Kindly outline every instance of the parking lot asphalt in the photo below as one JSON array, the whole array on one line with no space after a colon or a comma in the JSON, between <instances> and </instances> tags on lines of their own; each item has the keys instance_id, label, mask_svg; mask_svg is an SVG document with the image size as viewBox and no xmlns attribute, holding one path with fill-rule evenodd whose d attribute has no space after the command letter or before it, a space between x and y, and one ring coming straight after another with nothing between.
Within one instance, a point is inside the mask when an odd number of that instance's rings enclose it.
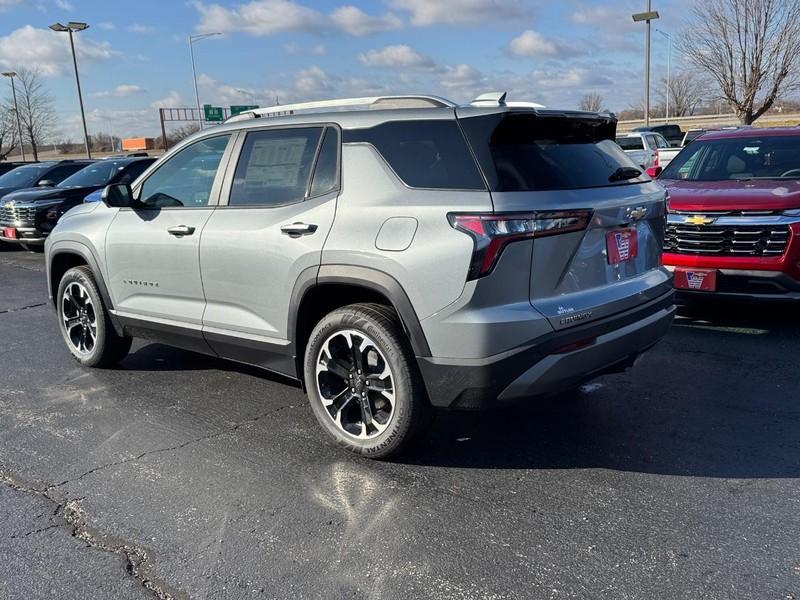
<instances>
[{"instance_id":1,"label":"parking lot asphalt","mask_svg":"<svg viewBox=\"0 0 800 600\"><path fill-rule=\"evenodd\" d=\"M259 370L139 340L118 369L90 370L79 367L64 348L45 292L43 256L6 248L0 251L0 598L394 598L791 599L800 597L800 309L762 306L707 307L680 317L668 336L629 372L601 378L574 395L532 402L526 407L499 413L440 413L425 443L395 462L374 462L349 455L325 440L300 389Z\"/></svg>"}]
</instances>

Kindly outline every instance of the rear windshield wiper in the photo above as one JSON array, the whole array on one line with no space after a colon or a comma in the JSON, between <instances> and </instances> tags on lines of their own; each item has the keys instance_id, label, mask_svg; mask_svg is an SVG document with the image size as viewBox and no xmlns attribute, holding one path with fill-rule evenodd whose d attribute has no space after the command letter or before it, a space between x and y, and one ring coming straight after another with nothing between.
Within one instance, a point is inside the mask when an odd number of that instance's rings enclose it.
<instances>
[{"instance_id":1,"label":"rear windshield wiper","mask_svg":"<svg viewBox=\"0 0 800 600\"><path fill-rule=\"evenodd\" d=\"M613 172L609 177L609 182L613 182L636 178L642 174L642 171L633 167L620 167Z\"/></svg>"}]
</instances>

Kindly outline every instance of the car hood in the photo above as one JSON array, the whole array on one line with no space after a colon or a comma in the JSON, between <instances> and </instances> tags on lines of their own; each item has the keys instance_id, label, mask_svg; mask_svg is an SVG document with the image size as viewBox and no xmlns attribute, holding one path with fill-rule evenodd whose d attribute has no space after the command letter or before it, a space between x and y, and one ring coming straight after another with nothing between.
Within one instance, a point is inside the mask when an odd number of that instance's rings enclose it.
<instances>
[{"instance_id":1,"label":"car hood","mask_svg":"<svg viewBox=\"0 0 800 600\"><path fill-rule=\"evenodd\" d=\"M6 187L4 188L0 188L0 198L3 198L9 194L10 194L18 190L19 188L10 187Z\"/></svg>"},{"instance_id":2,"label":"car hood","mask_svg":"<svg viewBox=\"0 0 800 600\"><path fill-rule=\"evenodd\" d=\"M48 188L28 188L17 190L7 195L4 199L6 201L14 201L18 204L23 204L45 201L53 201L71 199L81 199L96 189L95 187L82 187L68 188L50 187Z\"/></svg>"},{"instance_id":3,"label":"car hood","mask_svg":"<svg viewBox=\"0 0 800 600\"><path fill-rule=\"evenodd\" d=\"M674 211L776 210L783 210L800 208L800 181L796 180L704 181L658 180L669 191L669 208Z\"/></svg>"}]
</instances>

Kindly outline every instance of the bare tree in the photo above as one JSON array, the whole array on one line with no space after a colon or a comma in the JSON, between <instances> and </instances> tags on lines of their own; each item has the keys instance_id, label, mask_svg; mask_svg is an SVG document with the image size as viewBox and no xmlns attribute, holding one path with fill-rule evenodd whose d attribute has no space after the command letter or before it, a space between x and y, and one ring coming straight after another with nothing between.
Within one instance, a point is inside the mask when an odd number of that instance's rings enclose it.
<instances>
[{"instance_id":1,"label":"bare tree","mask_svg":"<svg viewBox=\"0 0 800 600\"><path fill-rule=\"evenodd\" d=\"M578 106L579 110L593 112L597 112L601 111L604 100L603 96L598 92L591 92L585 94L580 100Z\"/></svg>"},{"instance_id":2,"label":"bare tree","mask_svg":"<svg viewBox=\"0 0 800 600\"><path fill-rule=\"evenodd\" d=\"M40 73L37 69L22 68L17 71L17 78L18 82L17 95L19 114L25 140L31 147L34 160L38 160L38 147L51 132L56 120L53 97L43 86Z\"/></svg>"},{"instance_id":3,"label":"bare tree","mask_svg":"<svg viewBox=\"0 0 800 600\"><path fill-rule=\"evenodd\" d=\"M800 82L800 0L705 0L696 4L693 10L695 19L680 42L680 48L691 63L710 76L719 87L721 93L744 124L750 124L771 108L777 97L797 89Z\"/></svg>"},{"instance_id":4,"label":"bare tree","mask_svg":"<svg viewBox=\"0 0 800 600\"><path fill-rule=\"evenodd\" d=\"M0 105L0 160L2 160L13 150L18 146L18 136L16 120L16 116L13 108L13 104L7 102Z\"/></svg>"},{"instance_id":5,"label":"bare tree","mask_svg":"<svg viewBox=\"0 0 800 600\"><path fill-rule=\"evenodd\" d=\"M658 106L662 113L665 109L667 92L669 95L670 117L692 116L707 98L707 85L695 71L685 71L672 75L669 81L662 79L658 94L660 102Z\"/></svg>"}]
</instances>

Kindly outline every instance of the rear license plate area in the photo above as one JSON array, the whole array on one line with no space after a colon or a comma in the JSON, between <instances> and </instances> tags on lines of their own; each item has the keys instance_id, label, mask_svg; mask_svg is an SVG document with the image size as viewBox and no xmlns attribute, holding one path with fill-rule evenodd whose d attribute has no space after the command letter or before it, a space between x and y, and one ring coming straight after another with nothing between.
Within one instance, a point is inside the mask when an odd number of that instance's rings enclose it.
<instances>
[{"instance_id":1,"label":"rear license plate area","mask_svg":"<svg viewBox=\"0 0 800 600\"><path fill-rule=\"evenodd\" d=\"M638 254L638 237L637 230L633 228L625 228L607 232L606 237L606 246L608 262L612 266L635 258Z\"/></svg>"}]
</instances>

